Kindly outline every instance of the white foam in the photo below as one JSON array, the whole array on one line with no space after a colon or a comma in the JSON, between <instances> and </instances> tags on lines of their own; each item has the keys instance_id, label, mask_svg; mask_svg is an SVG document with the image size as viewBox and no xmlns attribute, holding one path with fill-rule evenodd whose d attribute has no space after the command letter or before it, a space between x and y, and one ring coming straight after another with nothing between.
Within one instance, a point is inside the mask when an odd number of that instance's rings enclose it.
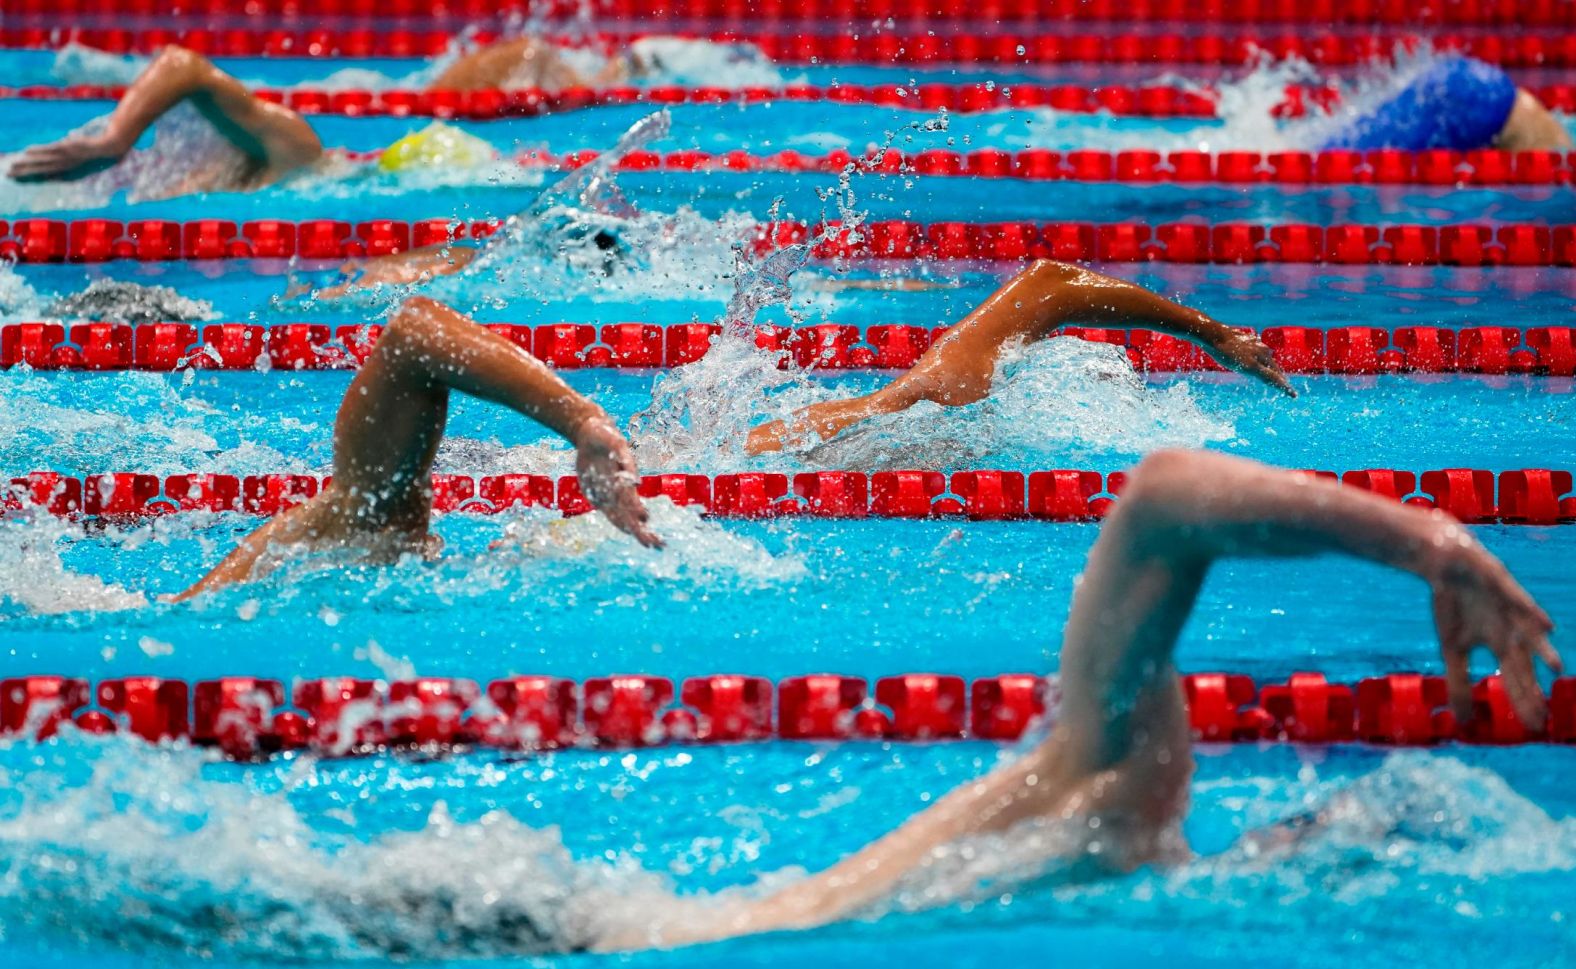
<instances>
[{"instance_id":1,"label":"white foam","mask_svg":"<svg viewBox=\"0 0 1576 969\"><path fill-rule=\"evenodd\" d=\"M50 468L85 468L93 472L123 470L160 474L191 472L260 473L309 470L300 455L287 454L260 442L281 427L280 420L265 415L222 412L199 397L181 392L174 377L132 372L65 378L16 370L0 382L0 427L9 429L10 470L19 474L36 468L15 466L25 455L38 454L37 462ZM222 445L216 435L228 432L241 434L239 443ZM292 422L302 434L316 434L316 427Z\"/></svg>"},{"instance_id":2,"label":"white foam","mask_svg":"<svg viewBox=\"0 0 1576 969\"><path fill-rule=\"evenodd\" d=\"M0 261L0 322L39 320L52 296L40 293L29 284L25 277L16 271L13 265Z\"/></svg>"},{"instance_id":3,"label":"white foam","mask_svg":"<svg viewBox=\"0 0 1576 969\"><path fill-rule=\"evenodd\" d=\"M1381 105L1440 56L1425 45L1412 53L1398 49L1395 59L1375 62L1362 71L1336 83L1340 96L1336 109L1328 115L1311 105L1303 119L1278 120L1273 112L1285 99L1288 85L1323 85L1329 78L1299 57L1279 61L1260 55L1244 75L1212 84L1217 96L1216 122L1179 130L1140 120L1036 109L1027 127L1005 121L987 127L988 134L1006 144L1111 150L1131 149L1266 152L1316 150L1347 123ZM1169 75L1156 79L1156 83L1202 91L1198 85L1184 77Z\"/></svg>"},{"instance_id":4,"label":"white foam","mask_svg":"<svg viewBox=\"0 0 1576 969\"><path fill-rule=\"evenodd\" d=\"M680 896L667 878L638 867L617 847L594 860L573 857L555 828L533 829L500 810L460 822L440 803L416 830L388 833L359 832L349 811L319 818L300 813L288 792L365 783L365 768L344 769L306 758L264 783L229 783L204 771L204 756L187 748L154 748L133 739L84 739L70 732L29 757L0 759L0 781L14 794L0 818L0 922L149 956L161 949L257 959L496 957L562 951L613 937L639 937L656 925L706 925L743 899L803 877L793 870L767 875L753 888ZM1041 904L1009 908L1013 894L1048 893L1060 919L1093 922L1140 920L1160 924L1203 911L1242 926L1284 927L1286 905L1308 900L1322 912L1361 911L1383 896L1416 912L1460 910L1428 877L1439 874L1476 882L1520 874L1573 871L1576 819L1554 819L1491 772L1439 754L1394 754L1378 769L1339 790L1304 776L1288 783L1345 819L1323 824L1275 855L1232 852L1122 879L1099 879L1055 859L1099 839L1089 828L1032 822L1013 831L944 846L865 916L991 900L996 918L1044 917ZM504 767L457 761L435 768L446 783L476 793ZM973 922L993 918L992 908L966 908ZM672 854L675 845L645 845L645 856ZM707 779L687 758L667 765ZM607 793L576 787L589 806ZM724 840L708 853L735 853Z\"/></svg>"},{"instance_id":5,"label":"white foam","mask_svg":"<svg viewBox=\"0 0 1576 969\"><path fill-rule=\"evenodd\" d=\"M136 55L120 55L72 42L57 50L51 71L53 77L66 85L91 85L111 87L122 87L131 84L150 62L149 58Z\"/></svg>"},{"instance_id":6,"label":"white foam","mask_svg":"<svg viewBox=\"0 0 1576 969\"><path fill-rule=\"evenodd\" d=\"M143 607L148 603L143 594L97 577L72 571L63 563L62 550L74 527L49 516L25 516L12 514L0 518L0 614L50 615L86 611L118 611Z\"/></svg>"},{"instance_id":7,"label":"white foam","mask_svg":"<svg viewBox=\"0 0 1576 969\"><path fill-rule=\"evenodd\" d=\"M804 461L821 466L865 470L919 467L966 467L1006 453L1032 462L1051 460L1076 463L1116 453L1135 456L1164 447L1196 448L1236 436L1230 420L1206 413L1187 382L1151 387L1138 376L1120 348L1071 338L1057 338L1018 348L1006 348L998 360L992 396L975 404L950 408L925 401L897 414L878 416L804 452Z\"/></svg>"},{"instance_id":8,"label":"white foam","mask_svg":"<svg viewBox=\"0 0 1576 969\"><path fill-rule=\"evenodd\" d=\"M573 561L612 572L629 572L657 580L683 580L706 586L722 580L732 587L755 587L793 581L805 577L808 571L802 556L793 553L773 554L758 541L702 517L695 508L678 506L665 496L646 500L651 528L668 543L663 550L646 549L629 536L617 530L600 513L565 519L550 513L531 514L509 523L502 544L477 565L489 571L529 572L542 560Z\"/></svg>"}]
</instances>

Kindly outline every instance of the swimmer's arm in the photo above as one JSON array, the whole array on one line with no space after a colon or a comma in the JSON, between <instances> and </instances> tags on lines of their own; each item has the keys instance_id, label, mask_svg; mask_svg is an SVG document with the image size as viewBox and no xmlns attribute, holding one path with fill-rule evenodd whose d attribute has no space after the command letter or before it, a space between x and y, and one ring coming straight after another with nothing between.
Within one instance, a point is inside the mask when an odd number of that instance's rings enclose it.
<instances>
[{"instance_id":1,"label":"swimmer's arm","mask_svg":"<svg viewBox=\"0 0 1576 969\"><path fill-rule=\"evenodd\" d=\"M1232 328L1197 310L1179 304L1135 284L1078 267L1049 260L1038 260L1018 278L1030 284L1012 293L1018 304L1040 312L1044 335L1061 326L1109 326L1148 329L1186 339L1201 346L1223 365L1261 380L1289 394L1296 396L1269 349L1255 335ZM986 306L1000 303L994 297Z\"/></svg>"},{"instance_id":2,"label":"swimmer's arm","mask_svg":"<svg viewBox=\"0 0 1576 969\"><path fill-rule=\"evenodd\" d=\"M431 466L442 434L451 390L500 404L560 434L576 448L576 473L587 498L615 526L648 547L659 548L662 540L649 529L647 512L637 493L638 473L630 447L602 407L576 391L538 359L450 307L423 297L412 297L392 316L368 359L347 389L335 422L333 484L310 500L259 528L196 585L177 596L177 600L250 578L257 559L271 545L332 545L398 527L393 519L418 500L429 503ZM427 527L424 505L420 527Z\"/></svg>"},{"instance_id":3,"label":"swimmer's arm","mask_svg":"<svg viewBox=\"0 0 1576 969\"><path fill-rule=\"evenodd\" d=\"M1542 724L1547 706L1534 672L1535 657L1557 671L1561 661L1546 638L1552 622L1513 577L1458 521L1443 513L1401 504L1362 490L1236 458L1207 453L1165 452L1147 458L1138 468L1091 555L1070 616L1062 662L1064 701L1060 729L1084 761L1083 770L1101 770L1123 761L1146 729L1141 695L1170 664L1174 644L1210 565L1225 557L1296 557L1332 552L1374 562L1417 575L1429 584L1453 708L1463 721L1471 719L1468 655L1481 644L1496 656L1518 715L1532 728Z\"/></svg>"},{"instance_id":4,"label":"swimmer's arm","mask_svg":"<svg viewBox=\"0 0 1576 969\"><path fill-rule=\"evenodd\" d=\"M47 177L64 174L90 163L122 158L153 123L180 102L188 99L234 144L273 174L280 175L316 160L322 153L322 144L303 118L291 110L253 96L239 81L215 67L208 59L183 47L167 46L128 88L99 135L76 135L54 144L29 149L10 171L13 177Z\"/></svg>"},{"instance_id":5,"label":"swimmer's arm","mask_svg":"<svg viewBox=\"0 0 1576 969\"><path fill-rule=\"evenodd\" d=\"M1471 712L1467 656L1479 644L1495 653L1517 712L1531 726L1541 725L1547 705L1533 671L1534 656L1559 671L1560 659L1547 641L1550 619L1492 556L1449 516L1389 501L1366 492L1240 459L1204 453L1164 452L1146 459L1136 470L1092 551L1069 617L1062 655L1062 704L1056 729L1033 753L955 791L893 832L831 868L758 902L741 906L709 926L661 932L645 944L678 944L752 933L811 927L851 916L883 899L936 849L965 835L1002 830L1030 817L1099 815L1114 822L1111 836L1159 829L1180 815L1191 770L1189 728L1172 654L1210 565L1219 558L1301 556L1333 551L1415 573L1430 583L1452 704L1464 720ZM1129 862L1146 860L1142 846Z\"/></svg>"},{"instance_id":6,"label":"swimmer's arm","mask_svg":"<svg viewBox=\"0 0 1576 969\"><path fill-rule=\"evenodd\" d=\"M474 260L481 250L475 247L452 243L445 243L369 259L363 262L346 264L343 271L347 274L360 273L351 279L322 289L317 292L317 298L340 298L353 291L369 289L381 285L403 285L423 282L439 276L451 275L462 270Z\"/></svg>"},{"instance_id":7,"label":"swimmer's arm","mask_svg":"<svg viewBox=\"0 0 1576 969\"><path fill-rule=\"evenodd\" d=\"M306 504L282 513L249 534L224 559L197 582L182 592L169 596L166 601L178 603L223 587L250 580L258 560L275 543L286 545L306 539L297 526L297 520L307 506L319 500L315 498Z\"/></svg>"}]
</instances>

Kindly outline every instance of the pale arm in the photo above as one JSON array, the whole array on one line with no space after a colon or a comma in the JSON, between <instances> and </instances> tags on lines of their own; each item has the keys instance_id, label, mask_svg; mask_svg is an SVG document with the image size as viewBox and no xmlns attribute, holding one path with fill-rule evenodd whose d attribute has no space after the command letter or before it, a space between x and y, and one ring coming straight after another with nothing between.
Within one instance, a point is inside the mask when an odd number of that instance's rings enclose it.
<instances>
[{"instance_id":1,"label":"pale arm","mask_svg":"<svg viewBox=\"0 0 1576 969\"><path fill-rule=\"evenodd\" d=\"M215 67L209 60L185 48L173 46L165 48L127 89L100 133L74 135L61 141L28 149L9 171L14 178L45 178L65 176L90 165L112 161L125 155L148 128L174 106L187 99L232 142L274 178L314 161L323 153L320 140L301 116L285 107L254 97L239 81Z\"/></svg>"},{"instance_id":2,"label":"pale arm","mask_svg":"<svg viewBox=\"0 0 1576 969\"><path fill-rule=\"evenodd\" d=\"M1473 647L1486 644L1498 658L1517 711L1529 725L1541 725L1546 703L1533 671L1534 656L1558 671L1561 663L1547 640L1550 620L1501 565L1452 519L1307 476L1213 454L1170 452L1141 463L1091 554L1069 617L1062 657L1063 702L1054 732L1031 754L955 791L893 832L824 872L708 923L657 934L652 942L667 944L819 925L853 915L884 898L938 847L970 834L1002 830L1030 817L1101 817L1103 832L1129 840L1125 851L1113 844L1107 860L1121 868L1145 862L1159 854L1158 835L1182 810L1191 769L1187 720L1173 662L1174 647L1210 565L1222 557L1302 556L1332 551L1417 574L1431 585L1453 703L1462 717L1470 716L1466 659Z\"/></svg>"}]
</instances>

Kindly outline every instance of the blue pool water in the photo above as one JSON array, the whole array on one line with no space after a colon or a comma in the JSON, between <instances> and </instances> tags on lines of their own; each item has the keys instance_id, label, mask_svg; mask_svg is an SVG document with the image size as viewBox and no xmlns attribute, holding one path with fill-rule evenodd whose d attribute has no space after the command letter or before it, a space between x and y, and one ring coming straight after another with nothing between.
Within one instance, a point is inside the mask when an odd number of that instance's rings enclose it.
<instances>
[{"instance_id":1,"label":"blue pool water","mask_svg":"<svg viewBox=\"0 0 1576 969\"><path fill-rule=\"evenodd\" d=\"M830 864L1010 754L984 744L758 746L445 758L283 759L259 767L218 763L199 751L66 736L47 744L0 743L0 942L7 966L145 966L402 960L414 965L737 966L819 960L830 965L992 966L1052 960L1098 964L1289 964L1567 965L1575 952L1576 751L1552 746L1393 752L1363 748L1203 747L1187 832L1200 857L1181 866L1090 883L1054 873L1027 884L988 884L1015 845L982 843L972 865L849 924L668 953L526 959L510 943L507 921L544 893L571 892L581 918L636 920ZM238 516L184 516L88 533L51 521L0 519L0 674L378 676L750 672L776 678L821 669L871 677L921 669L979 675L1058 669L1060 628L1096 527L1032 522L714 521L656 502L652 517L670 548L645 552L595 518L446 516L436 525L449 550L440 564L288 573L178 607L156 601L197 579L255 522ZM568 378L629 428L645 470L1125 467L1158 446L1203 446L1301 468L1569 467L1576 445L1571 381L1545 378L1297 378L1293 401L1228 375L1140 379L1109 349L1058 339L1015 358L995 400L955 411L915 411L829 450L761 462L739 453L738 436L759 418L887 376L786 374L737 354L674 373L583 371ZM345 373L45 374L0 373L1 478L30 471L323 472ZM817 217L833 176L643 174L620 179L652 241L612 278L585 278L548 260L520 260L507 278L445 280L433 290L488 323L714 320L734 289L736 230L783 199L786 214ZM1369 566L1301 561L1226 563L1211 577L1178 652L1182 669L1242 671L1266 683L1309 668L1339 680L1439 665L1423 586ZM857 177L854 205L878 218L1568 222L1571 190L1226 189ZM1568 325L1576 291L1572 270L1122 266L1108 269L1242 326ZM360 175L310 178L258 193L144 202L0 181L0 219L25 211L132 218L493 217L529 204L541 178L472 171L441 181ZM225 319L351 323L381 316L387 296L334 306L278 299L294 266L238 263L0 267L0 323L42 318L50 298L104 278L171 286ZM664 150L862 147L922 115L849 105L682 106ZM962 117L904 147L1188 147L1241 126L1008 112ZM811 272L795 277L793 310L808 322L947 324L974 307L1012 267L961 264L917 270L951 288L919 292L826 291ZM539 428L476 401L456 401L440 471L567 473L569 454ZM1556 619L1555 647L1575 659L1571 528L1477 529ZM502 149L606 147L641 112L609 109L466 126ZM108 105L5 101L0 152L67 132ZM1342 821L1269 858L1233 846L1242 833L1337 803ZM370 149L400 136L409 121L314 118L327 144ZM279 84L319 79L330 69L394 65L256 61L234 65L238 75ZM47 57L5 52L19 83L48 73ZM714 419L714 435L681 434L672 417L685 407ZM386 913L411 901L444 904L444 918ZM860 84L895 73L835 71Z\"/></svg>"}]
</instances>

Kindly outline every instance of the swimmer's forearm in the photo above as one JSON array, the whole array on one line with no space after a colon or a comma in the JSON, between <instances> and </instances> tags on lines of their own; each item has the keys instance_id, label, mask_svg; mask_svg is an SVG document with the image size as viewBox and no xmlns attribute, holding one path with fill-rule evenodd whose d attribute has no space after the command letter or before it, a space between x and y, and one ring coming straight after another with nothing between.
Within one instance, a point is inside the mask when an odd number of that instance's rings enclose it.
<instances>
[{"instance_id":1,"label":"swimmer's forearm","mask_svg":"<svg viewBox=\"0 0 1576 969\"><path fill-rule=\"evenodd\" d=\"M1074 736L1080 759L1089 770L1103 770L1126 759L1138 737L1137 726L1157 717L1155 711L1178 708L1153 702L1162 690L1175 691L1173 652L1211 563L1225 556L1284 557L1339 552L1389 565L1433 579L1447 543L1476 547L1469 534L1452 520L1353 488L1236 458L1200 452L1163 452L1149 457L1135 470L1091 554L1067 624L1062 658L1063 726Z\"/></svg>"},{"instance_id":2,"label":"swimmer's forearm","mask_svg":"<svg viewBox=\"0 0 1576 969\"><path fill-rule=\"evenodd\" d=\"M507 340L439 302L419 297L408 300L383 340L394 336L398 342L390 345L389 352L400 358L398 364L419 367L423 375L465 393L499 403L550 428L578 446L589 422L612 422L599 406L571 388L547 366Z\"/></svg>"},{"instance_id":3,"label":"swimmer's forearm","mask_svg":"<svg viewBox=\"0 0 1576 969\"><path fill-rule=\"evenodd\" d=\"M1140 545L1166 545L1167 554L1205 561L1227 556L1296 556L1335 551L1426 576L1444 542L1473 543L1469 533L1452 519L1326 480L1223 455L1201 452L1161 454L1146 461L1134 478L1137 487L1123 493L1128 515L1138 519L1139 534L1131 537Z\"/></svg>"}]
</instances>

